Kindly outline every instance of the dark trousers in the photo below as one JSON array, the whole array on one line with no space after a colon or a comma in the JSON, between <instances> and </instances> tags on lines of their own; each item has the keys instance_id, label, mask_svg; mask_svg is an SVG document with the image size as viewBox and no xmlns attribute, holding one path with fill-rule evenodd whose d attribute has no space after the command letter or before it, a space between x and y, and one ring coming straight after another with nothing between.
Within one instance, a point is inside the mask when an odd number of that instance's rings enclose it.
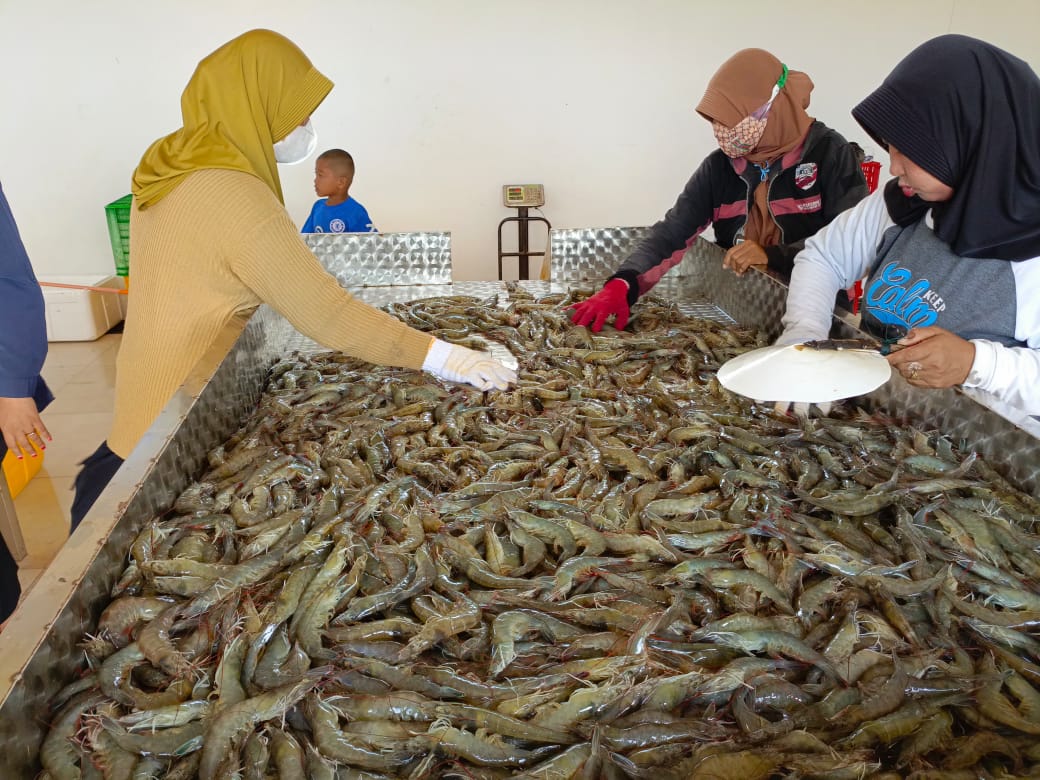
<instances>
[{"instance_id":1,"label":"dark trousers","mask_svg":"<svg viewBox=\"0 0 1040 780\"><path fill-rule=\"evenodd\" d=\"M98 449L81 463L82 467L74 482L75 494L71 510L71 531L75 530L124 461L109 449L106 442L102 442Z\"/></svg>"},{"instance_id":2,"label":"dark trousers","mask_svg":"<svg viewBox=\"0 0 1040 780\"><path fill-rule=\"evenodd\" d=\"M83 466L75 481L75 497L71 512L72 516L72 531L76 528L116 472L123 461L108 448L105 442L81 464ZM17 565L5 541L0 535L0 622L4 621L14 612L21 594ZM5 443L0 438L0 461L7 452ZM4 478L0 472L0 479Z\"/></svg>"},{"instance_id":3,"label":"dark trousers","mask_svg":"<svg viewBox=\"0 0 1040 780\"><path fill-rule=\"evenodd\" d=\"M14 611L20 598L21 590L18 575L18 567L4 539L0 535L0 622L6 620ZM6 443L0 438L0 462L7 451ZM0 479L5 479L4 475L0 471Z\"/></svg>"}]
</instances>

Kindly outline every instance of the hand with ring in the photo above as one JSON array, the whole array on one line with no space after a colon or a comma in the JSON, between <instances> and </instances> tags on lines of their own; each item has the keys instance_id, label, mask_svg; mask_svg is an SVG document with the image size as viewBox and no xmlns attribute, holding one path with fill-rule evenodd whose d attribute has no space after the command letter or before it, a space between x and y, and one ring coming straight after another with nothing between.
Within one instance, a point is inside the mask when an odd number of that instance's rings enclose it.
<instances>
[{"instance_id":1,"label":"hand with ring","mask_svg":"<svg viewBox=\"0 0 1040 780\"><path fill-rule=\"evenodd\" d=\"M891 366L902 374L910 384L918 387L939 388L951 387L963 383L971 370L975 354L974 344L944 329L932 325L913 329L897 342L901 348L886 357Z\"/></svg>"},{"instance_id":2,"label":"hand with ring","mask_svg":"<svg viewBox=\"0 0 1040 780\"><path fill-rule=\"evenodd\" d=\"M7 446L20 459L24 457L23 453L32 457L37 457L37 450L46 450L46 443L52 439L38 412L35 402L32 398L24 397L18 398L0 397L0 431Z\"/></svg>"}]
</instances>

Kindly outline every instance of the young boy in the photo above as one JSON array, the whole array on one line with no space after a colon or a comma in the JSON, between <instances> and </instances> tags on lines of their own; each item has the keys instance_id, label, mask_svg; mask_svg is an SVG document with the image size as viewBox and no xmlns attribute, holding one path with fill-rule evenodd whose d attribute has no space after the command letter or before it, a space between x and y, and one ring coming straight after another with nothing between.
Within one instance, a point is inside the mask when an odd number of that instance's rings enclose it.
<instances>
[{"instance_id":1,"label":"young boy","mask_svg":"<svg viewBox=\"0 0 1040 780\"><path fill-rule=\"evenodd\" d=\"M316 160L314 186L316 194L322 198L315 203L302 229L301 233L328 233L377 232L365 208L349 196L349 189L353 180L355 169L353 159L349 153L340 149L332 149L322 153Z\"/></svg>"}]
</instances>

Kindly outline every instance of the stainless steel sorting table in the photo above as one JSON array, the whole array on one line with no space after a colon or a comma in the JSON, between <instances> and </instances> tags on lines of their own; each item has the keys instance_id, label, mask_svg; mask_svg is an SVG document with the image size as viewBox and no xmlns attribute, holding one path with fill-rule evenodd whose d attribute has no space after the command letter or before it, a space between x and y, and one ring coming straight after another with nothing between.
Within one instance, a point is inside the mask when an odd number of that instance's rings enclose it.
<instances>
[{"instance_id":1,"label":"stainless steel sorting table","mask_svg":"<svg viewBox=\"0 0 1040 780\"><path fill-rule=\"evenodd\" d=\"M31 778L39 769L36 755L47 727L49 698L72 678L81 660L76 644L95 623L113 584L123 569L131 542L142 523L170 508L176 496L204 469L206 453L231 435L254 409L263 390L266 374L273 362L294 348L316 348L266 305L243 326L228 326L170 401L84 521L55 558L0 637L0 739L6 749L0 753L0 778ZM450 282L450 246L445 234L392 234L388 236L307 237L322 262L360 298L374 305L446 295L500 296L500 304L509 299L506 282ZM914 389L897 377L860 402L867 407L906 417L925 427L943 430L954 442L976 450L1022 488L1040 496L1040 426L1035 419L979 395L958 390L928 391ZM771 336L778 334L787 288L767 273L755 272L739 277L721 268L721 249L701 239L688 250L683 261L653 291L677 301L689 312L761 327ZM518 282L520 288L539 296L576 287L595 290L623 258L642 228L553 231L551 243L552 282ZM835 317L835 330L842 336L855 335L855 319L846 314ZM358 287L374 278L386 287Z\"/></svg>"}]
</instances>

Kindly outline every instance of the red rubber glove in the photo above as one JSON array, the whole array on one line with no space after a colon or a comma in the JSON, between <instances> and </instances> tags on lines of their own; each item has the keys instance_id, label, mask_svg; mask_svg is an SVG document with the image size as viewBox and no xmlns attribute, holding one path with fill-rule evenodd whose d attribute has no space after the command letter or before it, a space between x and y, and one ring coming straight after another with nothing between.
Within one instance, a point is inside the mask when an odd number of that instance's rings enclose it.
<instances>
[{"instance_id":1,"label":"red rubber glove","mask_svg":"<svg viewBox=\"0 0 1040 780\"><path fill-rule=\"evenodd\" d=\"M623 279L613 279L608 281L600 292L584 301L572 305L567 308L574 309L572 320L576 325L587 326L594 332L600 332L607 319L611 316L615 317L614 326L617 330L623 330L629 320L628 285Z\"/></svg>"}]
</instances>

